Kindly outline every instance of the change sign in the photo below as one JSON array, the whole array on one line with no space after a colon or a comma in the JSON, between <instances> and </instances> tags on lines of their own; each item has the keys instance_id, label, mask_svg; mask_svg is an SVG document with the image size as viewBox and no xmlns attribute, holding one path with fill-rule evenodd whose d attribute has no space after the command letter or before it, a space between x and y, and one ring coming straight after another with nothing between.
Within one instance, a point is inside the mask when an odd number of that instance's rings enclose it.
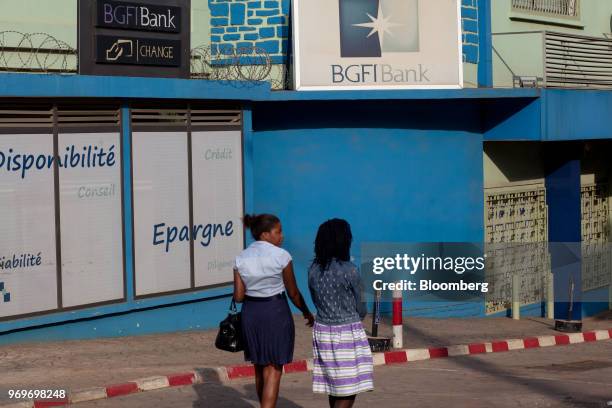
<instances>
[{"instance_id":1,"label":"change sign","mask_svg":"<svg viewBox=\"0 0 612 408\"><path fill-rule=\"evenodd\" d=\"M154 39L96 35L97 51L97 62L103 63L120 64L145 65L168 66L180 66L181 62L181 42L176 40Z\"/></svg>"}]
</instances>

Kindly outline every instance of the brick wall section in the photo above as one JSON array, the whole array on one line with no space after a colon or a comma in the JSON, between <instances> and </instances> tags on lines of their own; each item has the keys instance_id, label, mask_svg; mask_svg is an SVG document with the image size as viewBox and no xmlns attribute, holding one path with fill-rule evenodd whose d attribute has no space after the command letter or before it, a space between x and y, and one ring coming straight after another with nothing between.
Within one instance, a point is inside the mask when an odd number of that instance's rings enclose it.
<instances>
[{"instance_id":1,"label":"brick wall section","mask_svg":"<svg viewBox=\"0 0 612 408\"><path fill-rule=\"evenodd\" d=\"M271 57L273 63L280 64L286 62L290 38L289 19L290 0L208 0L211 14L211 45L213 55L222 55L230 52L236 48L257 46L265 50ZM461 0L463 56L463 60L468 63L477 64L479 59L478 44L478 0Z\"/></svg>"},{"instance_id":2,"label":"brick wall section","mask_svg":"<svg viewBox=\"0 0 612 408\"><path fill-rule=\"evenodd\" d=\"M479 44L478 9L478 0L461 0L461 20L462 26L463 60L468 63L477 64L479 60Z\"/></svg>"},{"instance_id":3,"label":"brick wall section","mask_svg":"<svg viewBox=\"0 0 612 408\"><path fill-rule=\"evenodd\" d=\"M274 64L286 63L289 41L289 20L290 0L208 0L211 17L211 47L213 55L224 55L237 48L248 47L259 47L266 51L271 57Z\"/></svg>"}]
</instances>

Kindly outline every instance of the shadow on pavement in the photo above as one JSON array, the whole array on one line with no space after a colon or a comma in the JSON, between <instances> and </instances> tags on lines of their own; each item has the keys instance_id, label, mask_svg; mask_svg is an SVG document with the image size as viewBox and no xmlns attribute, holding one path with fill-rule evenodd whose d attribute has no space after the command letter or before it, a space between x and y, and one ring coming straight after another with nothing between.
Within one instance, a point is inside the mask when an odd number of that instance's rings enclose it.
<instances>
[{"instance_id":1,"label":"shadow on pavement","mask_svg":"<svg viewBox=\"0 0 612 408\"><path fill-rule=\"evenodd\" d=\"M242 384L242 392L238 389L241 384L237 383L233 387L222 383L217 374L213 369L197 369L204 380L204 384L197 384L193 386L198 398L192 405L193 408L208 408L212 407L219 408L235 408L258 407L259 404L254 383ZM281 396L278 400L277 408L301 408L301 406Z\"/></svg>"},{"instance_id":2,"label":"shadow on pavement","mask_svg":"<svg viewBox=\"0 0 612 408\"><path fill-rule=\"evenodd\" d=\"M605 311L593 317L594 320L600 320L598 321L608 320L612 320L612 311Z\"/></svg>"},{"instance_id":3,"label":"shadow on pavement","mask_svg":"<svg viewBox=\"0 0 612 408\"><path fill-rule=\"evenodd\" d=\"M600 408L605 405L601 402L607 399L603 395L595 401L595 397L586 393L577 394L573 392L571 396L562 385L558 386L551 383L551 381L535 378L520 377L512 372L496 364L481 360L472 356L459 357L452 357L453 363L471 370L478 371L489 376L497 378L501 380L517 386L517 393L522 388L535 392L555 400L559 403L559 407L596 408ZM441 341L434 336L424 333L415 327L411 327L410 335L425 338L429 341Z\"/></svg>"},{"instance_id":4,"label":"shadow on pavement","mask_svg":"<svg viewBox=\"0 0 612 408\"><path fill-rule=\"evenodd\" d=\"M538 319L529 317L526 317L525 320L528 320L537 324L539 324L545 326L550 330L554 331L554 326L548 322Z\"/></svg>"}]
</instances>

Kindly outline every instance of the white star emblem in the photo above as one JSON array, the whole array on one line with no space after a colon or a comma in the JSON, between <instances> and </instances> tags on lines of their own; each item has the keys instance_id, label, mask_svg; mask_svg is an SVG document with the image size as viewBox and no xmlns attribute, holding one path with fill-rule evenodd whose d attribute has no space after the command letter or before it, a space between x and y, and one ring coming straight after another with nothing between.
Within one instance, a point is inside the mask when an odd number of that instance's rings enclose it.
<instances>
[{"instance_id":1,"label":"white star emblem","mask_svg":"<svg viewBox=\"0 0 612 408\"><path fill-rule=\"evenodd\" d=\"M352 25L355 26L369 28L371 28L371 30L367 37L368 38L377 32L379 36L379 40L381 51L382 51L384 43L384 37L385 33L394 36L390 28L397 26L401 26L404 24L394 23L389 21L392 17L385 17L383 13L382 6L382 2L379 2L377 17L375 18L368 13L366 13L371 21L366 23L354 24Z\"/></svg>"}]
</instances>

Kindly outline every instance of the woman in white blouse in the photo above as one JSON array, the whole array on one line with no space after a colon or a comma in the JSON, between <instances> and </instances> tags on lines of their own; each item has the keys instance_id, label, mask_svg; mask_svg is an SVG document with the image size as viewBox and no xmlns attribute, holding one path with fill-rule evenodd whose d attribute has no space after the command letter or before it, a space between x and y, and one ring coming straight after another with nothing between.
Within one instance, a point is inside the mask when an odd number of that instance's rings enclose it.
<instances>
[{"instance_id":1,"label":"woman in white blouse","mask_svg":"<svg viewBox=\"0 0 612 408\"><path fill-rule=\"evenodd\" d=\"M234 298L236 302L243 302L242 311L242 327L245 343L245 359L252 362L255 366L257 394L262 408L276 407L283 365L291 362L293 358L295 332L293 320L287 300L287 296L302 313L308 326L312 327L314 320L296 284L291 255L280 247L283 240L282 227L278 217L268 214L246 215L243 220L245 227L249 228L255 241L236 257L234 272Z\"/></svg>"}]
</instances>

